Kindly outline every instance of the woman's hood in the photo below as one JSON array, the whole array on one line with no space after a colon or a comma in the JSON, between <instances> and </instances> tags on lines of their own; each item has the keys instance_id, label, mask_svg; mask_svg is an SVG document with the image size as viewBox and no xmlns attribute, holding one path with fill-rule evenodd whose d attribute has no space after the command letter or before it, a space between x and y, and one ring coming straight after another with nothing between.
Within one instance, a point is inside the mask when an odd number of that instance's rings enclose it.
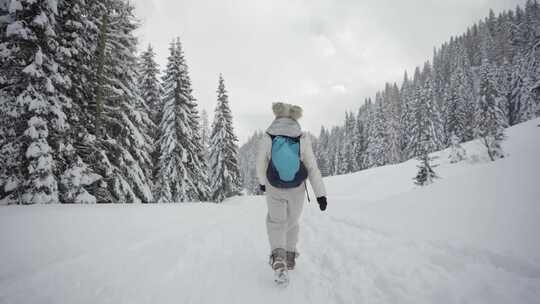
<instances>
[{"instance_id":1,"label":"woman's hood","mask_svg":"<svg viewBox=\"0 0 540 304\"><path fill-rule=\"evenodd\" d=\"M287 117L282 117L280 118L276 118L271 124L266 131L268 134L276 136L279 135L291 137L298 137L302 135L301 125L295 120L291 118Z\"/></svg>"}]
</instances>

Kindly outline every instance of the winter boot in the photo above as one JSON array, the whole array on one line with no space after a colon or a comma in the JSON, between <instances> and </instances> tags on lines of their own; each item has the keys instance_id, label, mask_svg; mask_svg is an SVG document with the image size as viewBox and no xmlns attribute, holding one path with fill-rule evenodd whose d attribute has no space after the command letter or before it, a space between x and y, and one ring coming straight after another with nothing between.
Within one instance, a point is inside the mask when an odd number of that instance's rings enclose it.
<instances>
[{"instance_id":1,"label":"winter boot","mask_svg":"<svg viewBox=\"0 0 540 304\"><path fill-rule=\"evenodd\" d=\"M286 258L287 266L288 270L293 270L295 267L295 260L299 255L297 252L293 251L287 251L286 254Z\"/></svg>"},{"instance_id":2,"label":"winter boot","mask_svg":"<svg viewBox=\"0 0 540 304\"><path fill-rule=\"evenodd\" d=\"M286 268L287 264L286 259L286 252L283 248L278 248L273 250L271 255L270 256L270 265L274 271L279 269Z\"/></svg>"},{"instance_id":3,"label":"winter boot","mask_svg":"<svg viewBox=\"0 0 540 304\"><path fill-rule=\"evenodd\" d=\"M274 272L274 280L276 284L280 286L284 286L284 287L288 285L289 281L287 270L286 250L281 248L273 249L270 259L270 264Z\"/></svg>"}]
</instances>

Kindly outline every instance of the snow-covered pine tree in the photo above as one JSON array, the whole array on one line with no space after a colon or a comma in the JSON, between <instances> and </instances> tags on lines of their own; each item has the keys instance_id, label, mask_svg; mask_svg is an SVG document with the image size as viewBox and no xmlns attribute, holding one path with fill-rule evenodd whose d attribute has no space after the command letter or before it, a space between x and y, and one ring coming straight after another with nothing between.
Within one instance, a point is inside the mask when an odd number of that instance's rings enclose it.
<instances>
[{"instance_id":1,"label":"snow-covered pine tree","mask_svg":"<svg viewBox=\"0 0 540 304\"><path fill-rule=\"evenodd\" d=\"M511 96L512 72L512 67L510 63L505 59L503 59L503 63L498 66L496 65L494 66L496 78L494 79L500 98L499 102L499 106L503 115L506 124L509 125L510 120L509 109L509 99Z\"/></svg>"},{"instance_id":2,"label":"snow-covered pine tree","mask_svg":"<svg viewBox=\"0 0 540 304\"><path fill-rule=\"evenodd\" d=\"M528 0L525 5L525 11L520 6L516 7L515 14L508 24L510 27L510 41L513 48L514 58L510 58L512 63L512 73L509 94L506 99L508 104L508 120L510 125L516 124L527 120L539 115L536 109L540 103L540 98L535 93L534 88L538 86L540 71L540 37L540 7L537 1Z\"/></svg>"},{"instance_id":3,"label":"snow-covered pine tree","mask_svg":"<svg viewBox=\"0 0 540 304\"><path fill-rule=\"evenodd\" d=\"M317 143L318 143L316 148L314 152L316 157L318 166L323 177L324 176L330 176L329 157L329 151L328 147L329 141L329 135L327 130L322 126Z\"/></svg>"},{"instance_id":4,"label":"snow-covered pine tree","mask_svg":"<svg viewBox=\"0 0 540 304\"><path fill-rule=\"evenodd\" d=\"M27 1L12 0L9 6L9 15L3 15L1 25L2 39L0 43L0 118L2 119L0 157L0 202L6 204L59 203L58 180L55 170L55 154L61 149L63 136L68 128L64 111L68 98L64 95L65 79L59 74L57 61L58 51L58 35L59 27L57 22L58 2L45 0Z\"/></svg>"},{"instance_id":5,"label":"snow-covered pine tree","mask_svg":"<svg viewBox=\"0 0 540 304\"><path fill-rule=\"evenodd\" d=\"M329 134L328 148L329 161L330 175L335 175L340 174L341 164L341 158L340 154L342 139L342 131L340 126L333 126Z\"/></svg>"},{"instance_id":6,"label":"snow-covered pine tree","mask_svg":"<svg viewBox=\"0 0 540 304\"><path fill-rule=\"evenodd\" d=\"M356 116L355 120L356 118L355 126L356 124L354 142L355 142L353 154L355 161L356 166L353 171L359 171L365 168L364 162L365 158L365 153L367 146L367 140L366 142L367 134L366 129L367 129L365 121L366 119L366 104L360 107Z\"/></svg>"},{"instance_id":7,"label":"snow-covered pine tree","mask_svg":"<svg viewBox=\"0 0 540 304\"><path fill-rule=\"evenodd\" d=\"M12 0L0 0L0 33L1 41L3 41L5 36L6 25L9 23L10 19L9 12L8 8L11 1Z\"/></svg>"},{"instance_id":8,"label":"snow-covered pine tree","mask_svg":"<svg viewBox=\"0 0 540 304\"><path fill-rule=\"evenodd\" d=\"M191 175L197 187L199 201L205 201L209 200L211 194L209 184L209 166L205 158L208 157L208 150L203 145L203 141L201 137L201 119L199 115L198 106L195 99L192 96L191 113L189 123L192 131L193 151L193 162L188 163L188 167L191 173ZM192 91L191 86L185 86L184 91ZM178 49L182 49L178 40ZM188 74L187 80L191 83L189 76ZM184 82L182 83L187 84L188 82ZM186 70L187 72L187 65Z\"/></svg>"},{"instance_id":9,"label":"snow-covered pine tree","mask_svg":"<svg viewBox=\"0 0 540 304\"><path fill-rule=\"evenodd\" d=\"M159 78L160 71L157 63L155 60L155 53L150 43L145 51L140 55L139 64L139 77L138 81L140 93L142 98L149 109L149 115L156 126L159 125L160 119L159 114L161 106L161 98L162 90ZM154 139L157 139L157 128L155 129L152 135Z\"/></svg>"},{"instance_id":10,"label":"snow-covered pine tree","mask_svg":"<svg viewBox=\"0 0 540 304\"><path fill-rule=\"evenodd\" d=\"M345 141L341 140L340 145L337 151L336 158L336 174L339 175L349 173L348 168L349 170L348 163L348 162L351 156L350 153L350 147ZM343 136L344 132L340 132L340 135ZM339 130L342 131L344 130Z\"/></svg>"},{"instance_id":11,"label":"snow-covered pine tree","mask_svg":"<svg viewBox=\"0 0 540 304\"><path fill-rule=\"evenodd\" d=\"M410 145L408 149L413 156L422 156L425 150L429 153L437 150L442 147L442 122L440 118L440 111L438 108L433 96L433 81L429 62L426 62L424 69L421 75L421 79L415 93L416 100L414 104L415 118L412 128Z\"/></svg>"},{"instance_id":12,"label":"snow-covered pine tree","mask_svg":"<svg viewBox=\"0 0 540 304\"><path fill-rule=\"evenodd\" d=\"M367 168L381 166L386 164L385 142L386 132L383 102L383 98L381 93L377 93L375 103L371 110L369 121L369 129L367 151L366 149L367 164Z\"/></svg>"},{"instance_id":13,"label":"snow-covered pine tree","mask_svg":"<svg viewBox=\"0 0 540 304\"><path fill-rule=\"evenodd\" d=\"M500 97L494 83L494 79L492 65L485 58L480 69L480 88L478 105L476 115L476 128L475 130L476 136L481 138L487 150L489 156L492 161L504 157L504 153L502 150L501 143L505 137L504 133L505 123L504 116L498 104Z\"/></svg>"},{"instance_id":14,"label":"snow-covered pine tree","mask_svg":"<svg viewBox=\"0 0 540 304\"><path fill-rule=\"evenodd\" d=\"M155 53L151 45L149 44L146 50L140 55L139 62L139 72L138 85L141 97L148 108L148 115L154 124L149 130L152 141L152 149L151 153L152 161L152 170L151 177L155 176L157 172L160 152L159 149L159 132L158 127L161 119L160 114L160 109L162 108L161 99L163 90L159 78L160 71L157 63L155 60ZM154 188L152 192L156 192Z\"/></svg>"},{"instance_id":15,"label":"snow-covered pine tree","mask_svg":"<svg viewBox=\"0 0 540 304\"><path fill-rule=\"evenodd\" d=\"M399 91L397 84L391 85L387 82L384 95L385 124L386 130L385 147L386 159L388 164L393 164L398 163L402 160L401 151L401 105Z\"/></svg>"},{"instance_id":16,"label":"snow-covered pine tree","mask_svg":"<svg viewBox=\"0 0 540 304\"><path fill-rule=\"evenodd\" d=\"M13 129L11 125L13 122L9 117L9 112L5 111L6 105L8 101L3 89L10 81L5 76L3 72L7 71L6 57L0 55L1 60L0 63L0 110L0 152L3 152L0 155L0 204L17 203L14 199L10 200L6 197L8 193L15 189L11 187L17 185L12 183L9 187L7 178L8 176L7 170L8 156L4 148L10 137L9 132ZM7 25L13 22L12 17L9 13L8 8L11 1L5 0L0 0L0 49L3 50L9 49L7 43L8 39L5 34ZM6 190L5 186L8 186Z\"/></svg>"},{"instance_id":17,"label":"snow-covered pine tree","mask_svg":"<svg viewBox=\"0 0 540 304\"><path fill-rule=\"evenodd\" d=\"M8 8L10 1L4 0L0 0L0 47L4 49L6 26L10 20ZM9 128L7 124L8 118L7 120L6 113L1 108L0 110L0 130L0 152L3 151L3 147L7 140L8 135L7 132ZM3 199L5 196L4 188L5 180L5 175L4 171L1 167L4 167L5 159L1 156L0 156L0 205L2 202L7 203L7 199L5 202ZM7 81L0 78L0 88L3 88ZM4 69L3 60L0 64L0 68ZM4 102L2 97L0 95L0 105ZM0 75L4 75L1 73L0 71Z\"/></svg>"},{"instance_id":18,"label":"snow-covered pine tree","mask_svg":"<svg viewBox=\"0 0 540 304\"><path fill-rule=\"evenodd\" d=\"M422 112L428 131L428 136L426 139L430 141L427 147L426 147L429 153L439 150L443 147L444 137L444 132L439 105L435 99L433 76L430 63L426 62L423 72L424 82L423 90L421 96L423 108Z\"/></svg>"},{"instance_id":19,"label":"snow-covered pine tree","mask_svg":"<svg viewBox=\"0 0 540 304\"><path fill-rule=\"evenodd\" d=\"M94 135L87 137L84 144L93 148L92 162L87 162L97 174L103 176L103 183L97 188L93 190L98 202L131 203L146 203L153 202L151 186L152 161L151 157L152 143L150 134L153 127L153 123L148 115L148 108L141 96L138 89L138 83L136 48L137 40L134 33L138 25L135 19L133 6L123 0L107 0L104 13L98 18L99 38L96 59L96 75L95 102L91 108L94 124Z\"/></svg>"},{"instance_id":20,"label":"snow-covered pine tree","mask_svg":"<svg viewBox=\"0 0 540 304\"><path fill-rule=\"evenodd\" d=\"M69 98L69 106L64 110L70 127L64 137L63 150L56 155L59 159L57 168L60 176L60 198L62 203L95 203L97 200L91 189L97 189L97 184L103 177L95 173L91 166L95 160L92 156L95 151L94 145L88 143L88 138L93 137L94 127L93 128L92 102L96 100L94 88L96 82L94 64L95 56L99 34L97 23L97 16L105 11L104 1L71 0L73 1L59 1L59 24L60 28L59 39L59 71L66 79L67 84L65 93Z\"/></svg>"},{"instance_id":21,"label":"snow-covered pine tree","mask_svg":"<svg viewBox=\"0 0 540 304\"><path fill-rule=\"evenodd\" d=\"M421 150L420 154L417 159L420 161L420 164L417 166L419 170L415 178L415 184L421 186L425 186L433 183L434 179L438 178L437 174L435 173L433 169L437 165L433 165L432 162L435 158L430 156L428 150L432 144L430 139L426 136L421 142L420 147L421 145ZM428 134L427 131L423 133Z\"/></svg>"},{"instance_id":22,"label":"snow-covered pine tree","mask_svg":"<svg viewBox=\"0 0 540 304\"><path fill-rule=\"evenodd\" d=\"M157 187L156 192L156 198L158 202L163 203L195 201L201 201L208 198L207 167L203 160L202 147L201 141L199 136L198 119L195 100L192 95L191 82L179 37L170 44L170 53L163 80L163 86L164 94L162 100L163 107L160 114L161 120L159 128L160 132L159 144L160 152L157 175L155 179Z\"/></svg>"},{"instance_id":23,"label":"snow-covered pine tree","mask_svg":"<svg viewBox=\"0 0 540 304\"><path fill-rule=\"evenodd\" d=\"M353 113L349 113L347 110L345 117L344 132L342 142L342 153L343 151L342 166L342 174L354 172L356 167L357 167L355 155L354 154L356 150L357 141L356 140L356 121Z\"/></svg>"},{"instance_id":24,"label":"snow-covered pine tree","mask_svg":"<svg viewBox=\"0 0 540 304\"><path fill-rule=\"evenodd\" d=\"M528 62L522 53L517 54L515 59L514 70L512 73L508 91L507 91L505 112L507 113L507 120L510 126L518 123L523 122L533 117L533 108L534 102L533 97L529 88L531 84L531 78L528 77L527 72Z\"/></svg>"},{"instance_id":25,"label":"snow-covered pine tree","mask_svg":"<svg viewBox=\"0 0 540 304\"><path fill-rule=\"evenodd\" d=\"M329 130L328 143L328 157L329 175L333 176L338 174L339 162L338 151L339 153L339 147L337 146L340 139L339 136L339 126L334 126Z\"/></svg>"},{"instance_id":26,"label":"snow-covered pine tree","mask_svg":"<svg viewBox=\"0 0 540 304\"><path fill-rule=\"evenodd\" d=\"M535 101L535 106L536 108L534 112L536 117L540 116L540 26L539 24L536 30L537 34L537 42L531 51L530 57L529 68L529 74L531 78L531 83L530 90L532 93L532 97Z\"/></svg>"},{"instance_id":27,"label":"snow-covered pine tree","mask_svg":"<svg viewBox=\"0 0 540 304\"><path fill-rule=\"evenodd\" d=\"M540 115L540 98L539 94L540 82L540 27L537 29L538 35L537 42L527 54L522 66L520 68L521 75L523 79L522 85L520 89L520 96L523 107L521 116L523 121L531 119Z\"/></svg>"},{"instance_id":28,"label":"snow-covered pine tree","mask_svg":"<svg viewBox=\"0 0 540 304\"><path fill-rule=\"evenodd\" d=\"M333 176L333 153L330 140L331 131L323 127L321 129L321 134L318 141L319 142L320 156L321 167L323 176Z\"/></svg>"},{"instance_id":29,"label":"snow-covered pine tree","mask_svg":"<svg viewBox=\"0 0 540 304\"><path fill-rule=\"evenodd\" d=\"M209 125L210 127L209 121L208 114L206 110L202 110L200 120L200 124L201 128L200 130L201 144L203 148L203 152L204 158L205 163L208 163L208 153L210 138L210 132Z\"/></svg>"},{"instance_id":30,"label":"snow-covered pine tree","mask_svg":"<svg viewBox=\"0 0 540 304\"><path fill-rule=\"evenodd\" d=\"M229 197L235 196L240 194L241 184L239 167L238 162L238 148L237 144L238 140L234 133L232 117L232 113L230 109L228 97L223 77L220 74L219 79L217 103L211 130L210 139L209 159L210 167L210 188L212 193L211 199L218 203Z\"/></svg>"},{"instance_id":31,"label":"snow-covered pine tree","mask_svg":"<svg viewBox=\"0 0 540 304\"><path fill-rule=\"evenodd\" d=\"M462 148L460 143L461 141L459 137L454 134L451 134L450 139L450 152L449 157L450 163L456 163L461 161L465 159L466 157L466 153L465 149Z\"/></svg>"},{"instance_id":32,"label":"snow-covered pine tree","mask_svg":"<svg viewBox=\"0 0 540 304\"><path fill-rule=\"evenodd\" d=\"M259 184L256 173L256 156L258 148L259 141L263 139L264 134L260 131L256 131L239 149L239 161L241 176L243 187L249 194L258 195L262 194L259 187Z\"/></svg>"},{"instance_id":33,"label":"snow-covered pine tree","mask_svg":"<svg viewBox=\"0 0 540 304\"><path fill-rule=\"evenodd\" d=\"M423 112L422 114L423 107L421 103L422 99L421 98L422 90L423 86L421 73L419 67L416 67L408 98L405 109L408 112L404 114L407 121L403 126L407 127L406 131L407 143L406 141L405 154L407 155L407 159L413 158L419 156L421 152L421 140L423 133L422 127L423 125Z\"/></svg>"},{"instance_id":34,"label":"snow-covered pine tree","mask_svg":"<svg viewBox=\"0 0 540 304\"><path fill-rule=\"evenodd\" d=\"M402 111L400 116L401 124L400 122L401 128L400 132L401 136L401 148L402 160L410 159L413 155L409 149L411 146L412 133L416 118L415 113L415 102L414 95L415 89L412 82L409 79L407 72L405 71L400 93L402 104Z\"/></svg>"},{"instance_id":35,"label":"snow-covered pine tree","mask_svg":"<svg viewBox=\"0 0 540 304\"><path fill-rule=\"evenodd\" d=\"M467 135L472 133L473 126L469 118L473 116L473 113L467 113L473 108L467 105L474 102L474 91L470 65L463 46L458 45L456 51L455 66L450 76L449 90L445 99L445 126L446 138L450 139L452 135L457 136L461 141L473 139Z\"/></svg>"},{"instance_id":36,"label":"snow-covered pine tree","mask_svg":"<svg viewBox=\"0 0 540 304\"><path fill-rule=\"evenodd\" d=\"M536 117L540 116L540 3L536 0L529 4L530 12L530 26L532 34L530 39L531 41L528 56L529 54L528 74L530 78L530 84L531 84L529 88L532 93L532 97L535 101L535 106L536 108L534 112Z\"/></svg>"},{"instance_id":37,"label":"snow-covered pine tree","mask_svg":"<svg viewBox=\"0 0 540 304\"><path fill-rule=\"evenodd\" d=\"M95 173L84 163L80 157L76 157L74 162L63 172L60 181L64 189L62 196L62 201L65 203L73 203L92 204L97 203L96 197L88 192L87 188L91 187L93 184L102 179L102 176Z\"/></svg>"}]
</instances>

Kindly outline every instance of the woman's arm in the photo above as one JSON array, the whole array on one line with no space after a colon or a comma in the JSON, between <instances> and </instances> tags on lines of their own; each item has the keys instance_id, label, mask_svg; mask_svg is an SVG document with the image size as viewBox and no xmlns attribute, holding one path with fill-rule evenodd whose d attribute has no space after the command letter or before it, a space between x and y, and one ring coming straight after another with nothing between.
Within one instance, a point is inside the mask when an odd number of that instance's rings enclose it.
<instances>
[{"instance_id":1,"label":"woman's arm","mask_svg":"<svg viewBox=\"0 0 540 304\"><path fill-rule=\"evenodd\" d=\"M308 177L316 197L321 197L326 196L326 191L324 183L319 169L317 163L313 150L311 141L309 137L305 133L301 139L303 145L301 145L303 157L303 162L308 172Z\"/></svg>"}]
</instances>

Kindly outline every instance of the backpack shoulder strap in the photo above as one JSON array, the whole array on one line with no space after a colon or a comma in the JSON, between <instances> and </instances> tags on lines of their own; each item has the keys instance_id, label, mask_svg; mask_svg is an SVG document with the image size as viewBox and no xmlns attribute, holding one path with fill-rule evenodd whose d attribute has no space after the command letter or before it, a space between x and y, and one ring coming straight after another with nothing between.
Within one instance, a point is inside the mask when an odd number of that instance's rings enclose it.
<instances>
[{"instance_id":1,"label":"backpack shoulder strap","mask_svg":"<svg viewBox=\"0 0 540 304\"><path fill-rule=\"evenodd\" d=\"M288 136L284 135L274 135L267 132L266 133L272 140L276 137L282 137L293 140L294 142L298 142L299 143L300 141L300 137L301 139L302 135L295 137Z\"/></svg>"},{"instance_id":2,"label":"backpack shoulder strap","mask_svg":"<svg viewBox=\"0 0 540 304\"><path fill-rule=\"evenodd\" d=\"M276 136L271 134L267 132L265 133L271 138L272 142Z\"/></svg>"}]
</instances>

